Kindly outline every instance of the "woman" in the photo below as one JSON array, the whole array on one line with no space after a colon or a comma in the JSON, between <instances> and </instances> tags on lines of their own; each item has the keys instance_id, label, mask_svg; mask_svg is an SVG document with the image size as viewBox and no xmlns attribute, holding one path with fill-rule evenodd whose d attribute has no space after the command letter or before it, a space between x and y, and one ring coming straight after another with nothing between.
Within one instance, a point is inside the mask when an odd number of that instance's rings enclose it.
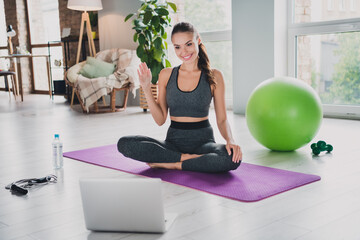
<instances>
[{"instance_id":1,"label":"woman","mask_svg":"<svg viewBox=\"0 0 360 240\"><path fill-rule=\"evenodd\" d=\"M166 121L169 108L171 122L165 141L161 141L144 136L124 136L118 142L118 150L127 157L140 161L146 162L150 167L202 172L225 172L236 169L240 165L242 158L242 153L240 148L233 139L226 115L225 100L225 89L223 76L221 72L215 69L211 69L208 57L204 46L201 41L197 32L190 23L182 22L175 25L172 31L171 38L177 56L183 63L177 67L164 69L159 73L158 87L159 93L157 102L151 94L151 72L145 63L141 63L138 71L140 82L145 94L152 116L159 126L163 125ZM209 107L213 97L218 128L221 134L226 141L226 145L215 143L213 131L208 119Z\"/></svg>"}]
</instances>

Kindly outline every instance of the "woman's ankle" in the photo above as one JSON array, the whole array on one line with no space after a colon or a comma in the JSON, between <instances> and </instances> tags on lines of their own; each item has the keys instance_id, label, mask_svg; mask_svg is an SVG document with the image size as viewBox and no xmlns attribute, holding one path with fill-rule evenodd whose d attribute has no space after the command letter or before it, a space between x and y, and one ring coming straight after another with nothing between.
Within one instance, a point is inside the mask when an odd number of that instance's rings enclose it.
<instances>
[{"instance_id":1,"label":"woman's ankle","mask_svg":"<svg viewBox=\"0 0 360 240\"><path fill-rule=\"evenodd\" d=\"M182 162L186 160L193 159L191 158L196 158L201 156L203 155L194 154L182 153L181 156L180 162Z\"/></svg>"},{"instance_id":2,"label":"woman's ankle","mask_svg":"<svg viewBox=\"0 0 360 240\"><path fill-rule=\"evenodd\" d=\"M182 162L177 162L175 163L147 163L147 165L148 165L152 168L162 168L167 169L182 170Z\"/></svg>"}]
</instances>

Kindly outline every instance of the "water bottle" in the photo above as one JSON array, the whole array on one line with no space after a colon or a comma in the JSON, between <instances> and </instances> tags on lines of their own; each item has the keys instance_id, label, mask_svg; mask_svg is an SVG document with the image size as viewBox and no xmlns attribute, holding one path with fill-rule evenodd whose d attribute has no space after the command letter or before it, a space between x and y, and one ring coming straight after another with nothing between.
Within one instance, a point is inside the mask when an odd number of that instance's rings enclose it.
<instances>
[{"instance_id":1,"label":"water bottle","mask_svg":"<svg viewBox=\"0 0 360 240\"><path fill-rule=\"evenodd\" d=\"M54 139L52 143L53 159L53 165L54 169L61 169L63 166L63 153L62 149L63 145L59 138L59 134L55 134L54 137Z\"/></svg>"}]
</instances>

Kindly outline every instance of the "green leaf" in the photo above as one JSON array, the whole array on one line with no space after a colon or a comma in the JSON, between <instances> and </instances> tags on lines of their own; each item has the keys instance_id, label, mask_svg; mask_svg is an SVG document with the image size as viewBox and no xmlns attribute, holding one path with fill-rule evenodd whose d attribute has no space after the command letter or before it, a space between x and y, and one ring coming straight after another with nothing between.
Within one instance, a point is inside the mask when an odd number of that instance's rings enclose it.
<instances>
[{"instance_id":1,"label":"green leaf","mask_svg":"<svg viewBox=\"0 0 360 240\"><path fill-rule=\"evenodd\" d=\"M139 19L135 19L134 21L134 25L137 27L146 28L147 26L142 23Z\"/></svg>"},{"instance_id":2,"label":"green leaf","mask_svg":"<svg viewBox=\"0 0 360 240\"><path fill-rule=\"evenodd\" d=\"M167 39L167 32L164 32L162 35L163 40L164 39Z\"/></svg>"},{"instance_id":3,"label":"green leaf","mask_svg":"<svg viewBox=\"0 0 360 240\"><path fill-rule=\"evenodd\" d=\"M162 38L158 37L157 37L154 42L154 45L156 49L160 49L162 44Z\"/></svg>"},{"instance_id":4,"label":"green leaf","mask_svg":"<svg viewBox=\"0 0 360 240\"><path fill-rule=\"evenodd\" d=\"M136 50L137 56L141 59L145 53L143 47L139 45Z\"/></svg>"},{"instance_id":5,"label":"green leaf","mask_svg":"<svg viewBox=\"0 0 360 240\"><path fill-rule=\"evenodd\" d=\"M165 40L164 42L166 51L168 48L168 44Z\"/></svg>"},{"instance_id":6,"label":"green leaf","mask_svg":"<svg viewBox=\"0 0 360 240\"><path fill-rule=\"evenodd\" d=\"M136 32L133 37L133 41L136 42L137 42L138 36L138 34Z\"/></svg>"},{"instance_id":7,"label":"green leaf","mask_svg":"<svg viewBox=\"0 0 360 240\"><path fill-rule=\"evenodd\" d=\"M154 51L154 58L157 62L161 62L162 58L163 52L161 48L155 48Z\"/></svg>"},{"instance_id":8,"label":"green leaf","mask_svg":"<svg viewBox=\"0 0 360 240\"><path fill-rule=\"evenodd\" d=\"M134 15L134 13L130 13L132 14L127 15L125 19L124 18L124 22L125 22Z\"/></svg>"},{"instance_id":9,"label":"green leaf","mask_svg":"<svg viewBox=\"0 0 360 240\"><path fill-rule=\"evenodd\" d=\"M151 22L151 24L155 27L159 26L160 22L160 18L157 16L153 16Z\"/></svg>"},{"instance_id":10,"label":"green leaf","mask_svg":"<svg viewBox=\"0 0 360 240\"><path fill-rule=\"evenodd\" d=\"M158 80L158 77L160 72L162 69L162 67L161 62L159 62L153 61L151 64L152 80L153 85L154 83L155 85Z\"/></svg>"},{"instance_id":11,"label":"green leaf","mask_svg":"<svg viewBox=\"0 0 360 240\"><path fill-rule=\"evenodd\" d=\"M158 8L154 10L156 11L155 12L159 14L159 15L163 15L164 16L169 15L168 9L167 11L165 8Z\"/></svg>"},{"instance_id":12,"label":"green leaf","mask_svg":"<svg viewBox=\"0 0 360 240\"><path fill-rule=\"evenodd\" d=\"M154 77L158 78L160 71L163 69L161 65L159 63L154 70L153 72L154 76Z\"/></svg>"},{"instance_id":13,"label":"green leaf","mask_svg":"<svg viewBox=\"0 0 360 240\"><path fill-rule=\"evenodd\" d=\"M145 25L137 19L135 21L134 19L134 23L133 21L135 28L133 29L138 29L142 30L146 28L148 26Z\"/></svg>"},{"instance_id":14,"label":"green leaf","mask_svg":"<svg viewBox=\"0 0 360 240\"><path fill-rule=\"evenodd\" d=\"M157 32L160 32L160 35L164 35L165 31L165 30L160 24L159 27L159 31Z\"/></svg>"},{"instance_id":15,"label":"green leaf","mask_svg":"<svg viewBox=\"0 0 360 240\"><path fill-rule=\"evenodd\" d=\"M148 60L148 56L145 54L144 53L141 59L141 62L147 62Z\"/></svg>"},{"instance_id":16,"label":"green leaf","mask_svg":"<svg viewBox=\"0 0 360 240\"><path fill-rule=\"evenodd\" d=\"M158 81L158 75L154 77L153 76L151 82L152 84L156 84Z\"/></svg>"},{"instance_id":17,"label":"green leaf","mask_svg":"<svg viewBox=\"0 0 360 240\"><path fill-rule=\"evenodd\" d=\"M165 59L166 64L166 68L171 67L171 63L167 60L169 59Z\"/></svg>"},{"instance_id":18,"label":"green leaf","mask_svg":"<svg viewBox=\"0 0 360 240\"><path fill-rule=\"evenodd\" d=\"M145 30L147 31L144 31L146 37L151 43L152 39L152 35L149 30Z\"/></svg>"},{"instance_id":19,"label":"green leaf","mask_svg":"<svg viewBox=\"0 0 360 240\"><path fill-rule=\"evenodd\" d=\"M138 40L139 44L143 46L144 45L145 45L146 40L144 35L142 34L140 34Z\"/></svg>"},{"instance_id":20,"label":"green leaf","mask_svg":"<svg viewBox=\"0 0 360 240\"><path fill-rule=\"evenodd\" d=\"M148 4L144 3L146 4L143 4L141 8L140 7L139 11L143 11L147 8Z\"/></svg>"},{"instance_id":21,"label":"green leaf","mask_svg":"<svg viewBox=\"0 0 360 240\"><path fill-rule=\"evenodd\" d=\"M175 13L177 10L176 4L175 4L171 2L167 2L168 5L172 8Z\"/></svg>"},{"instance_id":22,"label":"green leaf","mask_svg":"<svg viewBox=\"0 0 360 240\"><path fill-rule=\"evenodd\" d=\"M152 13L150 11L146 11L144 16L143 23L146 25L149 23L152 17Z\"/></svg>"}]
</instances>

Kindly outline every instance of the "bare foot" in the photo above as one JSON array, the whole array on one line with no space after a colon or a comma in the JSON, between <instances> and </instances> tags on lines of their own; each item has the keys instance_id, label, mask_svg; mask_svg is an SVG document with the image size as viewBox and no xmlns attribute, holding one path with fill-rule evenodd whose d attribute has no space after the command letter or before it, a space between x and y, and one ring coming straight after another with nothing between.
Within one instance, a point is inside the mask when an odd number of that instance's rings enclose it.
<instances>
[{"instance_id":1,"label":"bare foot","mask_svg":"<svg viewBox=\"0 0 360 240\"><path fill-rule=\"evenodd\" d=\"M202 155L195 154L191 154L183 153L182 155L181 153L181 158L180 160L181 162L189 159L196 158L202 156Z\"/></svg>"},{"instance_id":2,"label":"bare foot","mask_svg":"<svg viewBox=\"0 0 360 240\"><path fill-rule=\"evenodd\" d=\"M152 168L158 168L171 169L182 170L182 164L181 162L178 162L174 163L148 163L146 164Z\"/></svg>"}]
</instances>

